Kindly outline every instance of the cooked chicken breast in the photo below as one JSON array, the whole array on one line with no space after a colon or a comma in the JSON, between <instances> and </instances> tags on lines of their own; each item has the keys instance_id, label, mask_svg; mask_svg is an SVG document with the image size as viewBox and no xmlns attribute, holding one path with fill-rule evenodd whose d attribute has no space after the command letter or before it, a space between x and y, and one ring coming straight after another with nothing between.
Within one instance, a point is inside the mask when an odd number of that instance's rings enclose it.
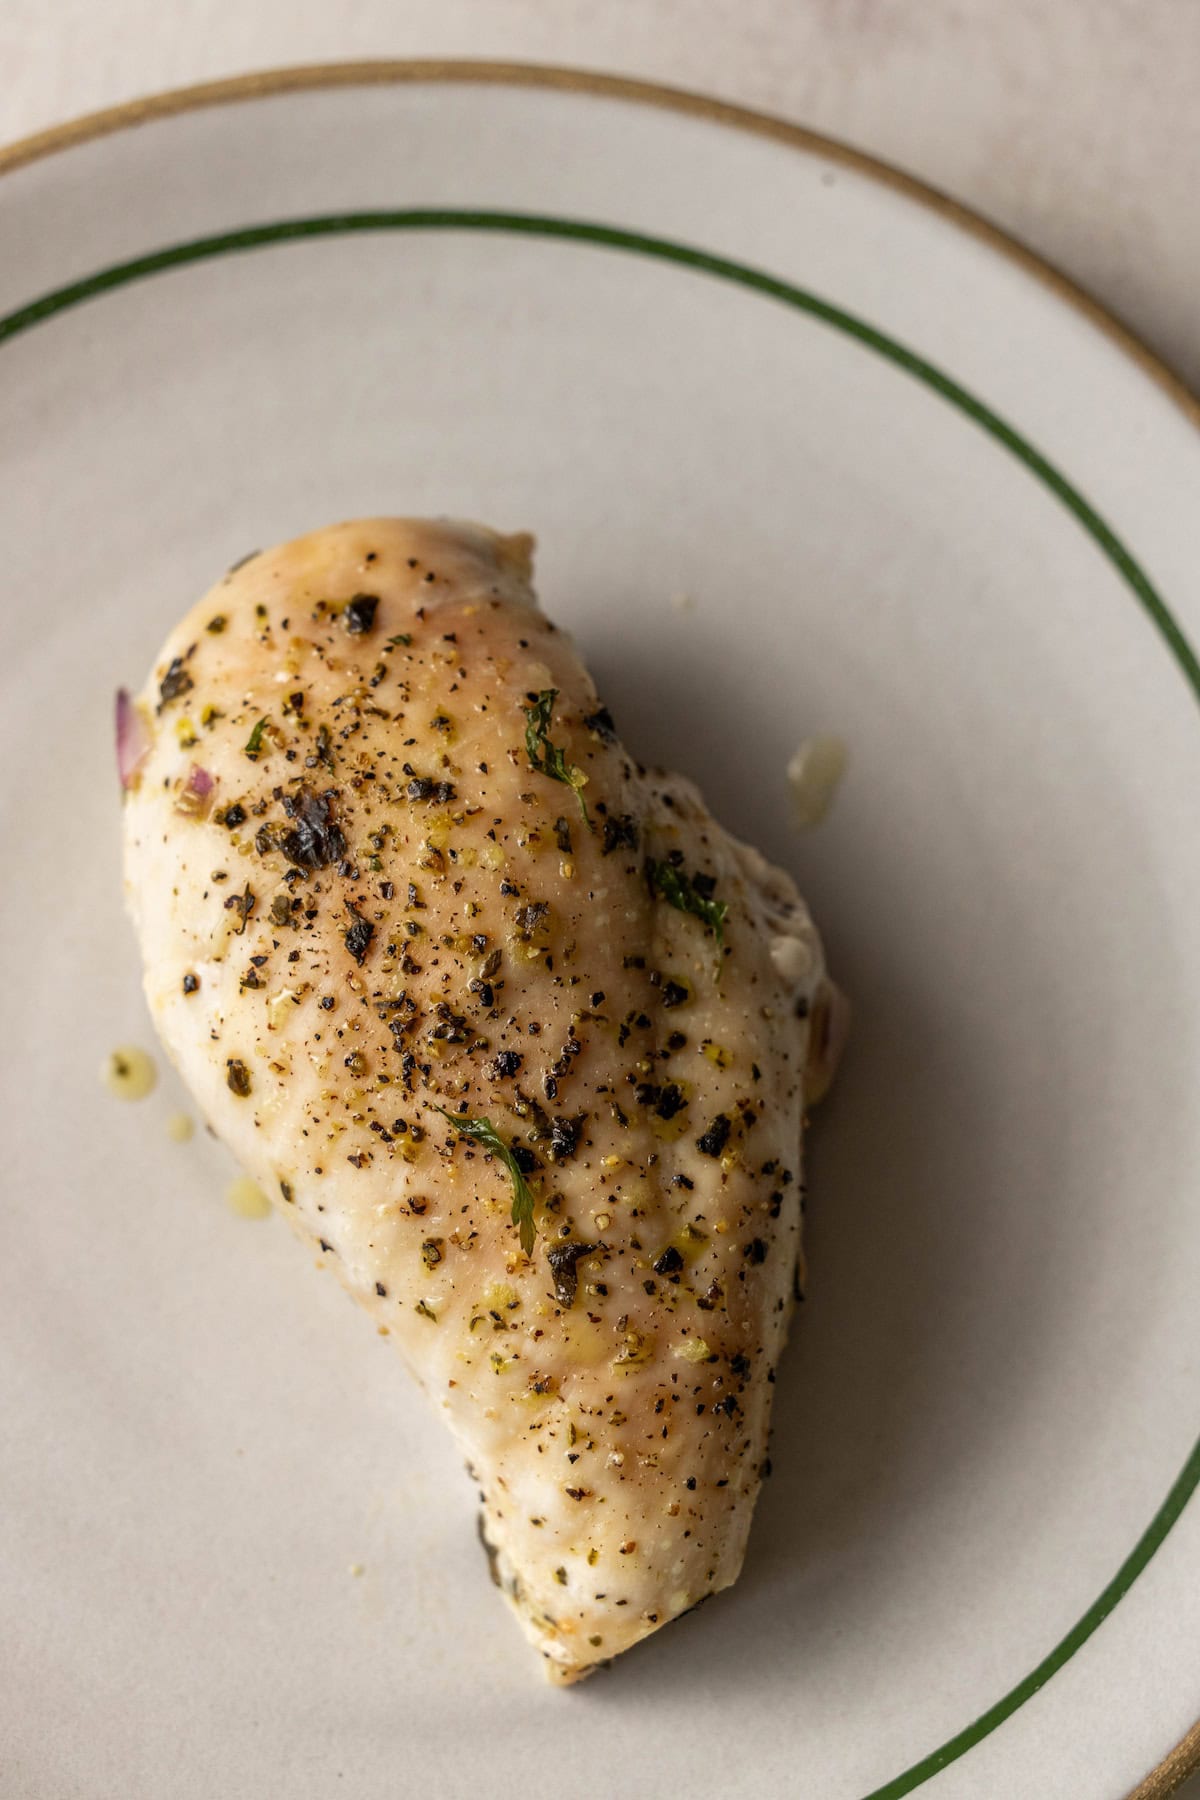
<instances>
[{"instance_id":1,"label":"cooked chicken breast","mask_svg":"<svg viewBox=\"0 0 1200 1800\"><path fill-rule=\"evenodd\" d=\"M482 1528L496 1578L553 1679L573 1681L736 1579L764 1466L771 1391L799 1276L803 1107L826 1078L831 1014L819 940L791 881L716 824L687 780L641 768L627 751L568 638L539 611L530 588L531 539L454 524L375 519L328 528L240 564L172 631L145 689L122 717L126 890L143 950L147 998L166 1047L213 1129L394 1340L461 1445L482 1494Z\"/></svg>"}]
</instances>

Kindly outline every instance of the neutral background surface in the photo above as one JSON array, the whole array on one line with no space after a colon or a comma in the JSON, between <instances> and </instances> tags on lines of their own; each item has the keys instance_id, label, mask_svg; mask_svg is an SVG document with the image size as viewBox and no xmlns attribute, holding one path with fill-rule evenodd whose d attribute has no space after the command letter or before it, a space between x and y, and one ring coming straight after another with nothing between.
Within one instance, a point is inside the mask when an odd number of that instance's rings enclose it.
<instances>
[{"instance_id":1,"label":"neutral background surface","mask_svg":"<svg viewBox=\"0 0 1200 1800\"><path fill-rule=\"evenodd\" d=\"M256 68L377 56L476 56L580 64L680 84L776 112L876 153L982 211L1087 287L1200 392L1200 209L1195 200L1195 172L1200 166L1200 4L1195 0L929 0L620 0L344 0L335 8L325 0L108 0L3 0L0 11L0 140L9 140L80 113L156 90ZM1200 1779L1185 1791L1200 1800Z\"/></svg>"}]
</instances>

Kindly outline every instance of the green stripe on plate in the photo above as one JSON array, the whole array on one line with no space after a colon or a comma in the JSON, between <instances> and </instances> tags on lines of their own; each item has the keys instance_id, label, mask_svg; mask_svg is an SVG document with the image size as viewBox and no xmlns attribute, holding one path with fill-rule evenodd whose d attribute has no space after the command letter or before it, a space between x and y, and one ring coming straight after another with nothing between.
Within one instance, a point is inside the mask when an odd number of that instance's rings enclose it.
<instances>
[{"instance_id":1,"label":"green stripe on plate","mask_svg":"<svg viewBox=\"0 0 1200 1800\"><path fill-rule=\"evenodd\" d=\"M649 234L592 222L497 210L412 208L352 212L275 221L178 244L117 264L48 293L0 319L0 345L78 305L142 279L214 258L299 240L396 231L466 231L565 240L648 257L738 285L813 318L863 345L933 390L1020 461L1075 518L1123 580L1161 636L1199 703L1200 663L1171 612L1138 561L1075 485L1016 429L949 375L881 330L810 291L729 258ZM978 1744L1029 1700L1088 1640L1146 1567L1200 1482L1199 1440L1153 1519L1098 1598L1042 1661L989 1709L931 1753L866 1796L863 1800L901 1800Z\"/></svg>"}]
</instances>

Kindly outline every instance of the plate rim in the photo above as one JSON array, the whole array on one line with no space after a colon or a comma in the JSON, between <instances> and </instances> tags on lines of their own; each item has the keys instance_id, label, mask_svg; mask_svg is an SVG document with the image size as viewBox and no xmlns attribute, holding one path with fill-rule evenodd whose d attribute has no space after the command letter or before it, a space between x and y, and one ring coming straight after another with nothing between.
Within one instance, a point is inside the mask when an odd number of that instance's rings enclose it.
<instances>
[{"instance_id":1,"label":"plate rim","mask_svg":"<svg viewBox=\"0 0 1200 1800\"><path fill-rule=\"evenodd\" d=\"M577 66L507 59L433 58L375 58L285 65L165 89L82 114L0 145L0 177L97 139L190 111L282 95L345 87L431 84L492 85L566 91L631 102L696 117L835 161L938 215L1009 260L1075 310L1137 364L1199 430L1200 398L1130 326L1057 266L976 209L892 163L846 141L771 113L682 86Z\"/></svg>"},{"instance_id":2,"label":"plate rim","mask_svg":"<svg viewBox=\"0 0 1200 1800\"><path fill-rule=\"evenodd\" d=\"M1143 372L1195 428L1200 429L1200 399L1130 327L1056 266L975 209L891 163L839 139L769 113L683 87L580 67L495 59L407 58L350 60L282 66L166 89L79 115L0 146L0 176L115 133L192 111L284 95L358 86L475 84L564 91L650 106L748 133L839 164L925 208L1013 263L1094 327ZM1200 1724L1198 1720L1131 1792L1127 1800L1164 1800L1200 1766Z\"/></svg>"}]
</instances>

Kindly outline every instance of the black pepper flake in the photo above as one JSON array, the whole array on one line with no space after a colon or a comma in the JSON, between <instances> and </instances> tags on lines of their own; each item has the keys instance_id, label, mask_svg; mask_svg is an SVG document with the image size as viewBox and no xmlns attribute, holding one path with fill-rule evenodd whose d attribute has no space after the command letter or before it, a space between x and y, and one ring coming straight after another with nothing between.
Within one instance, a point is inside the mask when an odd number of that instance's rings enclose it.
<instances>
[{"instance_id":1,"label":"black pepper flake","mask_svg":"<svg viewBox=\"0 0 1200 1800\"><path fill-rule=\"evenodd\" d=\"M575 1241L547 1246L546 1256L554 1283L556 1302L565 1309L571 1309L577 1294L578 1277L576 1264L582 1258L600 1247L587 1243Z\"/></svg>"},{"instance_id":2,"label":"black pepper flake","mask_svg":"<svg viewBox=\"0 0 1200 1800\"><path fill-rule=\"evenodd\" d=\"M342 936L347 949L359 966L363 965L366 955L375 932L374 926L360 914L352 904L346 902L346 910L351 916L353 922Z\"/></svg>"},{"instance_id":3,"label":"black pepper flake","mask_svg":"<svg viewBox=\"0 0 1200 1800\"><path fill-rule=\"evenodd\" d=\"M227 1085L236 1096L243 1098L249 1096L252 1086L251 1075L244 1062L235 1058L228 1058L227 1063Z\"/></svg>"},{"instance_id":4,"label":"black pepper flake","mask_svg":"<svg viewBox=\"0 0 1200 1800\"><path fill-rule=\"evenodd\" d=\"M185 657L174 657L159 685L159 713L171 701L192 690L194 682L184 667Z\"/></svg>"},{"instance_id":5,"label":"black pepper flake","mask_svg":"<svg viewBox=\"0 0 1200 1800\"><path fill-rule=\"evenodd\" d=\"M708 1128L697 1140L697 1147L703 1155L715 1158L719 1157L727 1144L731 1133L731 1121L726 1114L718 1114Z\"/></svg>"},{"instance_id":6,"label":"black pepper flake","mask_svg":"<svg viewBox=\"0 0 1200 1800\"><path fill-rule=\"evenodd\" d=\"M654 1271L661 1276L677 1275L684 1265L682 1256L678 1249L673 1246L667 1246L652 1264Z\"/></svg>"},{"instance_id":7,"label":"black pepper flake","mask_svg":"<svg viewBox=\"0 0 1200 1800\"><path fill-rule=\"evenodd\" d=\"M355 595L347 604L342 616L346 630L353 635L364 635L372 629L379 602L379 596L361 593Z\"/></svg>"},{"instance_id":8,"label":"black pepper flake","mask_svg":"<svg viewBox=\"0 0 1200 1800\"><path fill-rule=\"evenodd\" d=\"M293 864L303 868L316 869L337 862L344 856L346 847L344 835L333 814L334 790L318 794L302 784L295 794L283 796L283 808L294 825L278 837L278 846Z\"/></svg>"},{"instance_id":9,"label":"black pepper flake","mask_svg":"<svg viewBox=\"0 0 1200 1800\"><path fill-rule=\"evenodd\" d=\"M245 932L247 921L256 904L255 897L248 884L241 893L230 895L223 904L224 910L235 911L239 917L239 922L235 929L240 936Z\"/></svg>"},{"instance_id":10,"label":"black pepper flake","mask_svg":"<svg viewBox=\"0 0 1200 1800\"><path fill-rule=\"evenodd\" d=\"M654 1110L657 1116L665 1121L674 1117L687 1106L686 1098L678 1085L671 1083L661 1088Z\"/></svg>"},{"instance_id":11,"label":"black pepper flake","mask_svg":"<svg viewBox=\"0 0 1200 1800\"><path fill-rule=\"evenodd\" d=\"M616 739L616 728L611 714L607 706L600 706L595 712L584 717L583 722L585 728L606 743L613 743Z\"/></svg>"},{"instance_id":12,"label":"black pepper flake","mask_svg":"<svg viewBox=\"0 0 1200 1800\"><path fill-rule=\"evenodd\" d=\"M572 849L572 844L569 821L564 817L560 817L555 820L554 829L556 845L562 854L569 854Z\"/></svg>"},{"instance_id":13,"label":"black pepper flake","mask_svg":"<svg viewBox=\"0 0 1200 1800\"><path fill-rule=\"evenodd\" d=\"M664 1008L672 1009L684 1005L691 997L689 988L684 984L670 977L664 984L661 997Z\"/></svg>"},{"instance_id":14,"label":"black pepper flake","mask_svg":"<svg viewBox=\"0 0 1200 1800\"><path fill-rule=\"evenodd\" d=\"M536 1171L539 1166L538 1160L531 1150L521 1144L513 1144L510 1148L511 1157L522 1175L528 1175Z\"/></svg>"},{"instance_id":15,"label":"black pepper flake","mask_svg":"<svg viewBox=\"0 0 1200 1800\"><path fill-rule=\"evenodd\" d=\"M452 783L443 780L431 784L430 791L428 797L434 805L446 805L457 799L457 791ZM410 783L409 791L411 798L412 784Z\"/></svg>"},{"instance_id":16,"label":"black pepper flake","mask_svg":"<svg viewBox=\"0 0 1200 1800\"><path fill-rule=\"evenodd\" d=\"M226 809L220 822L224 824L227 828L232 829L244 823L247 816L245 809L240 803L235 803Z\"/></svg>"},{"instance_id":17,"label":"black pepper flake","mask_svg":"<svg viewBox=\"0 0 1200 1800\"><path fill-rule=\"evenodd\" d=\"M607 857L622 847L637 851L639 843L639 828L636 820L628 813L615 816L609 815L604 819L602 853Z\"/></svg>"},{"instance_id":18,"label":"black pepper flake","mask_svg":"<svg viewBox=\"0 0 1200 1800\"><path fill-rule=\"evenodd\" d=\"M387 1288L382 1282L376 1281L375 1286L376 1295L380 1297L387 1297Z\"/></svg>"},{"instance_id":19,"label":"black pepper flake","mask_svg":"<svg viewBox=\"0 0 1200 1800\"><path fill-rule=\"evenodd\" d=\"M765 1262L768 1253L766 1244L762 1239L756 1237L743 1247L742 1253L744 1258L754 1265L760 1265Z\"/></svg>"},{"instance_id":20,"label":"black pepper flake","mask_svg":"<svg viewBox=\"0 0 1200 1800\"><path fill-rule=\"evenodd\" d=\"M490 1079L495 1080L508 1078L515 1075L520 1068L523 1058L521 1054L509 1049L498 1053L489 1065L485 1067L484 1073Z\"/></svg>"},{"instance_id":21,"label":"black pepper flake","mask_svg":"<svg viewBox=\"0 0 1200 1800\"><path fill-rule=\"evenodd\" d=\"M577 1151L583 1121L582 1117L573 1119L558 1114L552 1119L548 1149L550 1160L556 1163L569 1160Z\"/></svg>"},{"instance_id":22,"label":"black pepper flake","mask_svg":"<svg viewBox=\"0 0 1200 1800\"><path fill-rule=\"evenodd\" d=\"M199 978L193 973L188 972L183 976L182 985L182 990L185 995L189 995L195 993L199 988Z\"/></svg>"}]
</instances>

